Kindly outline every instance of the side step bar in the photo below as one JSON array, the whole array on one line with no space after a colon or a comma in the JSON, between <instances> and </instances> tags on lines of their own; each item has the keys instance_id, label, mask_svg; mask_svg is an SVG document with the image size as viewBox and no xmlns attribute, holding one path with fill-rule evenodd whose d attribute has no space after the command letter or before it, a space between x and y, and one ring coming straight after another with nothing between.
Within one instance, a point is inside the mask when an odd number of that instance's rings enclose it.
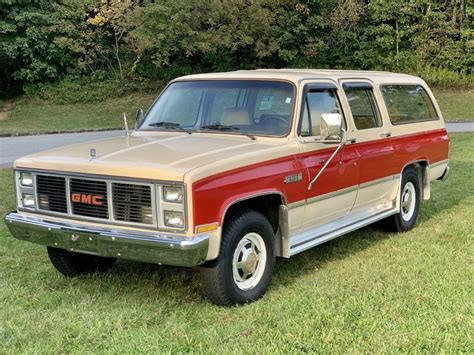
<instances>
[{"instance_id":1,"label":"side step bar","mask_svg":"<svg viewBox=\"0 0 474 355\"><path fill-rule=\"evenodd\" d=\"M333 222L311 230L306 231L291 238L290 245L290 257L318 245L373 223L395 214L400 210L391 208L393 209L385 210L369 216L365 213L358 218L354 216L347 218L347 223L340 227L340 224L343 223L344 218L336 223Z\"/></svg>"}]
</instances>

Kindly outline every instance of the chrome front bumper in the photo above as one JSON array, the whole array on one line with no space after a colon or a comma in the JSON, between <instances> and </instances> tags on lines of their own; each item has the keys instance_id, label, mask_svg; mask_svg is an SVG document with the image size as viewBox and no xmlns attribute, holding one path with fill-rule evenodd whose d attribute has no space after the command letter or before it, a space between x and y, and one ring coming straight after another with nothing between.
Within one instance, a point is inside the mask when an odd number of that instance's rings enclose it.
<instances>
[{"instance_id":1,"label":"chrome front bumper","mask_svg":"<svg viewBox=\"0 0 474 355\"><path fill-rule=\"evenodd\" d=\"M106 257L113 257L146 262L189 267L204 263L208 252L209 237L205 235L190 237L152 232L140 232L128 230L99 228L77 224L57 222L13 212L5 216L5 222L13 236L18 239L80 253L96 255Z\"/></svg>"}]
</instances>

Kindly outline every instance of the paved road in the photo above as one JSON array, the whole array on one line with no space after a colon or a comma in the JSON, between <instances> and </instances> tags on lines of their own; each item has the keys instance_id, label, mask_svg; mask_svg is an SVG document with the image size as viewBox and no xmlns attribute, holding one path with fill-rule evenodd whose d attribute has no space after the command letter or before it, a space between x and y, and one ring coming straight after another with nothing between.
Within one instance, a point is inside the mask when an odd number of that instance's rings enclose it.
<instances>
[{"instance_id":1,"label":"paved road","mask_svg":"<svg viewBox=\"0 0 474 355\"><path fill-rule=\"evenodd\" d=\"M48 149L61 146L82 142L103 138L124 135L124 131L104 131L102 132L91 132L79 133L59 134L39 135L12 137L4 137L0 138L0 168L11 167L13 163L13 161L22 156Z\"/></svg>"},{"instance_id":2,"label":"paved road","mask_svg":"<svg viewBox=\"0 0 474 355\"><path fill-rule=\"evenodd\" d=\"M448 132L452 132L450 133L457 132L474 132L474 122L460 122L458 123L452 122L446 124Z\"/></svg>"},{"instance_id":3,"label":"paved road","mask_svg":"<svg viewBox=\"0 0 474 355\"><path fill-rule=\"evenodd\" d=\"M103 138L124 135L124 131L105 131L103 132L93 132L66 134L38 135L30 136L12 137L0 138L0 168L11 167L14 160L22 156L43 150L70 144ZM448 132L474 132L474 122L466 123L447 123Z\"/></svg>"}]
</instances>

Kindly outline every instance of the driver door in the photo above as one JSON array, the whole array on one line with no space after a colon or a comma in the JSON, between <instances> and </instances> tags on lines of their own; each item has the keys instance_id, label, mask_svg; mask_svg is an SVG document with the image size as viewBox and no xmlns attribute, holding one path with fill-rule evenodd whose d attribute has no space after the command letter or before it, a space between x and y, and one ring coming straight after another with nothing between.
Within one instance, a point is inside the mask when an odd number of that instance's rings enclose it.
<instances>
[{"instance_id":1,"label":"driver door","mask_svg":"<svg viewBox=\"0 0 474 355\"><path fill-rule=\"evenodd\" d=\"M359 172L358 164L359 156L357 150L351 147L349 140L338 152L329 163L310 189L306 186L306 201L302 230L311 229L330 222L347 215L351 210L357 197ZM340 143L322 143L320 139L320 122L322 114L331 113L338 113L343 116L345 129L347 130L347 124L338 94L338 90L336 84L320 83L311 83L304 86L299 126L299 139L300 155L302 163L307 169L308 179L310 183L320 171L337 148Z\"/></svg>"}]
</instances>

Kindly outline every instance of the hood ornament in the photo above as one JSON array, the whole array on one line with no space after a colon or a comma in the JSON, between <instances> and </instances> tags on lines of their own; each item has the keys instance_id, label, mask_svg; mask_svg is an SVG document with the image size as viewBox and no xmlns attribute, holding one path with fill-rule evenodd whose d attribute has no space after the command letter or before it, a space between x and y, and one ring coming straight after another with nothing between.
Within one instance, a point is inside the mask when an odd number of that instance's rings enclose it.
<instances>
[{"instance_id":1,"label":"hood ornament","mask_svg":"<svg viewBox=\"0 0 474 355\"><path fill-rule=\"evenodd\" d=\"M91 159L94 159L96 156L96 150L95 148L91 148L90 151L90 155Z\"/></svg>"}]
</instances>

